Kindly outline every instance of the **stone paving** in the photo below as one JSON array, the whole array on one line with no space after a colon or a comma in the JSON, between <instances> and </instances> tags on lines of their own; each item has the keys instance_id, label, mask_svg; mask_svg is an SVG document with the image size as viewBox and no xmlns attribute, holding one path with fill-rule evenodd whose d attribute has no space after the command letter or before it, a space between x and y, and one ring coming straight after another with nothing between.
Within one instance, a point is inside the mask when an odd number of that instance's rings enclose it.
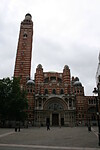
<instances>
[{"instance_id":1,"label":"stone paving","mask_svg":"<svg viewBox=\"0 0 100 150\"><path fill-rule=\"evenodd\" d=\"M0 150L37 150L44 150L42 149L51 150L49 149L55 150L59 149L62 150L66 149L67 150L95 150L100 149L98 145L97 128L92 128L93 131L92 132L88 132L88 129L85 127L61 127L63 128L55 127L51 127L50 131L47 131L45 126L40 128L32 127L34 128L23 129L22 128L20 132L15 132L14 129L0 129Z\"/></svg>"},{"instance_id":2,"label":"stone paving","mask_svg":"<svg viewBox=\"0 0 100 150\"><path fill-rule=\"evenodd\" d=\"M0 128L0 135L11 132L14 132L14 129L10 128Z\"/></svg>"}]
</instances>

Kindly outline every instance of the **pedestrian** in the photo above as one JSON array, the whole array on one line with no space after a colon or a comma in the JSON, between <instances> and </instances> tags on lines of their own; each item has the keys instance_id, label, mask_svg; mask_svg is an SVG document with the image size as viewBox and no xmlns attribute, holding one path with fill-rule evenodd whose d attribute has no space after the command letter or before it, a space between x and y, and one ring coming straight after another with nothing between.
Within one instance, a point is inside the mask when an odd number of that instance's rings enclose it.
<instances>
[{"instance_id":1,"label":"pedestrian","mask_svg":"<svg viewBox=\"0 0 100 150\"><path fill-rule=\"evenodd\" d=\"M15 132L17 132L17 124L15 124Z\"/></svg>"},{"instance_id":2,"label":"pedestrian","mask_svg":"<svg viewBox=\"0 0 100 150\"><path fill-rule=\"evenodd\" d=\"M18 130L20 133L20 124L19 126L19 130Z\"/></svg>"},{"instance_id":3,"label":"pedestrian","mask_svg":"<svg viewBox=\"0 0 100 150\"><path fill-rule=\"evenodd\" d=\"M50 125L48 121L47 124L47 131L50 130Z\"/></svg>"},{"instance_id":4,"label":"pedestrian","mask_svg":"<svg viewBox=\"0 0 100 150\"><path fill-rule=\"evenodd\" d=\"M91 131L91 124L89 124L88 127L88 131Z\"/></svg>"}]
</instances>

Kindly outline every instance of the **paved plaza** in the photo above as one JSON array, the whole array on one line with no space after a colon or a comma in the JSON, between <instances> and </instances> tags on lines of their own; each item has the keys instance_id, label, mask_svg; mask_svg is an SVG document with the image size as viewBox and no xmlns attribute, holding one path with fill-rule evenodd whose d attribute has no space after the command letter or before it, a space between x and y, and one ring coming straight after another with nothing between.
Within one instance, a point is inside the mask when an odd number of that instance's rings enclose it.
<instances>
[{"instance_id":1,"label":"paved plaza","mask_svg":"<svg viewBox=\"0 0 100 150\"><path fill-rule=\"evenodd\" d=\"M92 130L90 133L87 128L88 127L61 127L63 128L55 127L51 127L49 131L46 130L46 127L42 127L38 128L39 127L32 127L34 128L23 129L22 128L20 132L15 132L14 129L6 129L0 128L0 150L98 150L100 149L98 146L98 141L97 128L92 128Z\"/></svg>"}]
</instances>

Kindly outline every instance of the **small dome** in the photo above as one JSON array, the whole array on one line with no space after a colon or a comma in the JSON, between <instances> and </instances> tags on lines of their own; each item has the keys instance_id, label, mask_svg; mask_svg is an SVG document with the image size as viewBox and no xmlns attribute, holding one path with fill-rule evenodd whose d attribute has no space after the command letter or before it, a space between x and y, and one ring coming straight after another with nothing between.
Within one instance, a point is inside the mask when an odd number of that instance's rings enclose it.
<instances>
[{"instance_id":1,"label":"small dome","mask_svg":"<svg viewBox=\"0 0 100 150\"><path fill-rule=\"evenodd\" d=\"M35 82L32 80L28 80L27 83L27 85L35 85Z\"/></svg>"},{"instance_id":2,"label":"small dome","mask_svg":"<svg viewBox=\"0 0 100 150\"><path fill-rule=\"evenodd\" d=\"M31 20L32 17L31 14L27 13L25 16L25 20Z\"/></svg>"},{"instance_id":3,"label":"small dome","mask_svg":"<svg viewBox=\"0 0 100 150\"><path fill-rule=\"evenodd\" d=\"M66 65L65 64L64 69L69 69L69 67L70 66Z\"/></svg>"},{"instance_id":4,"label":"small dome","mask_svg":"<svg viewBox=\"0 0 100 150\"><path fill-rule=\"evenodd\" d=\"M81 82L79 81L75 81L73 85L76 86L82 86Z\"/></svg>"},{"instance_id":5,"label":"small dome","mask_svg":"<svg viewBox=\"0 0 100 150\"><path fill-rule=\"evenodd\" d=\"M42 68L42 65L40 64L36 67L38 68Z\"/></svg>"},{"instance_id":6,"label":"small dome","mask_svg":"<svg viewBox=\"0 0 100 150\"><path fill-rule=\"evenodd\" d=\"M79 78L77 77L75 77L74 81L79 81Z\"/></svg>"}]
</instances>

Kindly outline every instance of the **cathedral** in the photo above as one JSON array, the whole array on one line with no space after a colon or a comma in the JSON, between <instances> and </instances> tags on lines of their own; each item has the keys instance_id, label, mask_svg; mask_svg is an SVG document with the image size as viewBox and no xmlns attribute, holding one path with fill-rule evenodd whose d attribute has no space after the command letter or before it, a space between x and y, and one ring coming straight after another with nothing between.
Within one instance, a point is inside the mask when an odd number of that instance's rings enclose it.
<instances>
[{"instance_id":1,"label":"cathedral","mask_svg":"<svg viewBox=\"0 0 100 150\"><path fill-rule=\"evenodd\" d=\"M27 114L28 112L28 123L32 125L33 126L44 126L48 123L52 126L81 126L86 125L90 122L93 126L97 124L96 117L96 101L95 96L85 96L84 92L84 88L78 77L71 76L71 73L70 68L68 65L64 65L64 66L61 73L57 72L44 72L43 70L43 66L40 64L37 66L34 79L31 79L30 75L31 69L31 62L32 48L33 34L34 34L33 30L33 26L32 17L29 13L25 15L25 19L21 22L18 43L16 58L14 73L14 77L19 77L20 79L20 86L22 90L23 88L27 91L28 107Z\"/></svg>"}]
</instances>

